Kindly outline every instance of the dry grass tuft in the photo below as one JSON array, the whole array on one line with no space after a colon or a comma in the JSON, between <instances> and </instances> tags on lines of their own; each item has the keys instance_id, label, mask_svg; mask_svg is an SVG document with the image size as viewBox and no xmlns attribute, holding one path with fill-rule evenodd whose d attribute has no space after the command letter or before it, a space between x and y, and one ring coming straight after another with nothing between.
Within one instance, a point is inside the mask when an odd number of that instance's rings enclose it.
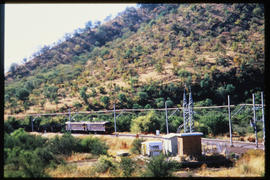
<instances>
[{"instance_id":1,"label":"dry grass tuft","mask_svg":"<svg viewBox=\"0 0 270 180\"><path fill-rule=\"evenodd\" d=\"M50 176L55 178L62 177L60 178L71 177L93 177L95 176L93 171L91 167L87 167L83 166L81 167L74 165L69 164L67 165L60 165L55 169L48 169L47 172Z\"/></svg>"},{"instance_id":2,"label":"dry grass tuft","mask_svg":"<svg viewBox=\"0 0 270 180\"><path fill-rule=\"evenodd\" d=\"M264 176L265 172L265 154L263 150L249 150L235 163L235 167L231 168L219 168L218 170L214 169L208 169L205 167L201 167L201 170L200 170L195 174L199 176L218 177L257 177Z\"/></svg>"},{"instance_id":3,"label":"dry grass tuft","mask_svg":"<svg viewBox=\"0 0 270 180\"><path fill-rule=\"evenodd\" d=\"M71 156L66 157L65 160L67 162L72 162L85 160L90 159L96 158L98 157L89 153L78 153L74 152L76 153L73 152Z\"/></svg>"}]
</instances>

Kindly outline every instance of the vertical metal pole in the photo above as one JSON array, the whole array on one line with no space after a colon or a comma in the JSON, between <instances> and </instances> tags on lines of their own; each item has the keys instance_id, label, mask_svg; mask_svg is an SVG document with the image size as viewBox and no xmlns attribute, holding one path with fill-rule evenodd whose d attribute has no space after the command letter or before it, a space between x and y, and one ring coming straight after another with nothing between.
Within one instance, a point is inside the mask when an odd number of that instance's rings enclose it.
<instances>
[{"instance_id":1,"label":"vertical metal pole","mask_svg":"<svg viewBox=\"0 0 270 180\"><path fill-rule=\"evenodd\" d=\"M188 110L189 112L189 119L190 133L194 132L193 131L194 122L193 121L193 103L191 91L190 89L189 98Z\"/></svg>"},{"instance_id":2,"label":"vertical metal pole","mask_svg":"<svg viewBox=\"0 0 270 180\"><path fill-rule=\"evenodd\" d=\"M230 104L230 97L228 94L228 107L229 121L229 126L230 140L230 146L232 147L233 146L232 141L232 130L231 119Z\"/></svg>"},{"instance_id":3,"label":"vertical metal pole","mask_svg":"<svg viewBox=\"0 0 270 180\"><path fill-rule=\"evenodd\" d=\"M185 94L185 90L184 88L183 101L183 117L184 129L184 133L188 132L187 131L186 122L186 99Z\"/></svg>"},{"instance_id":4,"label":"vertical metal pole","mask_svg":"<svg viewBox=\"0 0 270 180\"><path fill-rule=\"evenodd\" d=\"M256 142L256 148L258 148L258 142L257 133L256 120L256 116L255 101L255 96L253 92L252 96L253 100L253 115L254 113L253 122L254 127Z\"/></svg>"},{"instance_id":5,"label":"vertical metal pole","mask_svg":"<svg viewBox=\"0 0 270 180\"><path fill-rule=\"evenodd\" d=\"M165 112L166 116L166 124L167 134L169 134L168 124L168 120L167 109L167 101L165 101L165 110L166 114Z\"/></svg>"},{"instance_id":6,"label":"vertical metal pole","mask_svg":"<svg viewBox=\"0 0 270 180\"><path fill-rule=\"evenodd\" d=\"M33 133L33 118L30 116L31 123L32 131Z\"/></svg>"},{"instance_id":7,"label":"vertical metal pole","mask_svg":"<svg viewBox=\"0 0 270 180\"><path fill-rule=\"evenodd\" d=\"M263 92L261 92L261 101L262 105L261 103L262 109L262 116L263 130L263 139L265 143L265 127L264 114L264 103L263 96Z\"/></svg>"},{"instance_id":8,"label":"vertical metal pole","mask_svg":"<svg viewBox=\"0 0 270 180\"><path fill-rule=\"evenodd\" d=\"M115 103L114 106L114 123L115 133L115 135L117 131L116 128L116 120L115 107Z\"/></svg>"},{"instance_id":9,"label":"vertical metal pole","mask_svg":"<svg viewBox=\"0 0 270 180\"><path fill-rule=\"evenodd\" d=\"M70 107L69 110L69 131L71 131L71 116Z\"/></svg>"}]
</instances>

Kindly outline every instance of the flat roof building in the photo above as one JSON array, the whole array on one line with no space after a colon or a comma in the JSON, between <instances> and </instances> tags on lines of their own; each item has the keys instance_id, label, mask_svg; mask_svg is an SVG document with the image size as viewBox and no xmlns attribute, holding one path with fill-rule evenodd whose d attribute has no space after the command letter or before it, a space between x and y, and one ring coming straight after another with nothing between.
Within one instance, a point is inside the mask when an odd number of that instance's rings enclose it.
<instances>
[{"instance_id":1,"label":"flat roof building","mask_svg":"<svg viewBox=\"0 0 270 180\"><path fill-rule=\"evenodd\" d=\"M176 156L175 155L179 154L178 153L178 140L177 136L179 136L179 134L171 133L166 135L165 135L161 138L163 138L163 150L164 154Z\"/></svg>"},{"instance_id":2,"label":"flat roof building","mask_svg":"<svg viewBox=\"0 0 270 180\"><path fill-rule=\"evenodd\" d=\"M162 153L162 141L145 141L147 142L142 142L141 145L141 151L142 155L155 156L160 155L158 154Z\"/></svg>"},{"instance_id":3,"label":"flat roof building","mask_svg":"<svg viewBox=\"0 0 270 180\"><path fill-rule=\"evenodd\" d=\"M193 156L197 156L202 154L201 140L201 136L204 134L200 132L195 132L193 133L181 133L177 136L178 140L178 154L181 156L185 156L185 155L189 156L189 155Z\"/></svg>"}]
</instances>

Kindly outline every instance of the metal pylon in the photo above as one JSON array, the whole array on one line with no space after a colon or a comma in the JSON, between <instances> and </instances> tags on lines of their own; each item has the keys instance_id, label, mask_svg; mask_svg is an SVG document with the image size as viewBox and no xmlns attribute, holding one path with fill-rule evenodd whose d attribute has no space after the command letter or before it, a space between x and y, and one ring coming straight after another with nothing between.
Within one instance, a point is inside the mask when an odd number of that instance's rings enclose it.
<instances>
[{"instance_id":1,"label":"metal pylon","mask_svg":"<svg viewBox=\"0 0 270 180\"><path fill-rule=\"evenodd\" d=\"M183 101L183 119L184 123L183 121L184 125L184 131L185 133L188 132L189 129L188 124L188 117L187 119L188 111L188 105L186 99L185 89L184 88Z\"/></svg>"},{"instance_id":2,"label":"metal pylon","mask_svg":"<svg viewBox=\"0 0 270 180\"><path fill-rule=\"evenodd\" d=\"M190 90L189 97L188 111L189 117L189 127L190 133L193 132L194 126L193 113L194 115L193 108L193 101L191 92Z\"/></svg>"}]
</instances>

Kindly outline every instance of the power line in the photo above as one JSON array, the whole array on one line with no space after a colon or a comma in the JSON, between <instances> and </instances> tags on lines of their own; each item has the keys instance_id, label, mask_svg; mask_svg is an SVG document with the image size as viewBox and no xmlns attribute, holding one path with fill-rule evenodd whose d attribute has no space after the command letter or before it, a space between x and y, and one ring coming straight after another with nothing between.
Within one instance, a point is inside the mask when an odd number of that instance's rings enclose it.
<instances>
[{"instance_id":1,"label":"power line","mask_svg":"<svg viewBox=\"0 0 270 180\"><path fill-rule=\"evenodd\" d=\"M60 113L49 113L31 114L15 114L17 115L7 114L4 116L8 117L17 117L36 116L50 116L65 115L69 115L69 112L64 112ZM166 109L167 108L157 108L156 109L152 108L153 109L116 109L115 112L123 112L121 111L130 112L135 112L154 111L165 111ZM113 110L102 110L100 111L86 111L70 112L70 114L91 114L108 113L112 113L115 111ZM226 108L229 106L225 105L220 105L222 106L196 106L192 108L195 109L211 109L222 108ZM183 107L177 107L173 108L168 108L167 109L168 110L175 110L179 109L183 110ZM253 104L238 104L241 106L253 106ZM255 106L261 107L261 104L255 104ZM239 105L237 105L230 105L230 107L235 107Z\"/></svg>"}]
</instances>

